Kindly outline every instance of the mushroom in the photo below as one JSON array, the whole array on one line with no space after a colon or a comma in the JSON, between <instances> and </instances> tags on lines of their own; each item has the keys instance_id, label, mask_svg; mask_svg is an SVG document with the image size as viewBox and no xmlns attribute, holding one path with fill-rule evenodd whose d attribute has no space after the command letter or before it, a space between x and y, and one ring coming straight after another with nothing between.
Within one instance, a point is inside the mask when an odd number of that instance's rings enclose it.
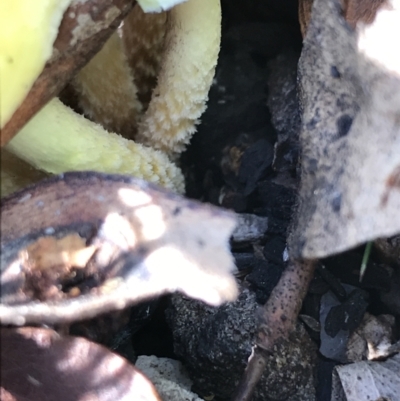
<instances>
[{"instance_id":1,"label":"mushroom","mask_svg":"<svg viewBox=\"0 0 400 401\"><path fill-rule=\"evenodd\" d=\"M48 103L40 112L36 114L8 144L6 149L36 167L55 174L61 173L65 171L92 170L103 172L114 172L133 175L158 184L178 192L183 192L184 187L182 174L177 166L172 163L165 154L106 131L99 125L90 121L63 104L56 98Z\"/></svg>"},{"instance_id":2,"label":"mushroom","mask_svg":"<svg viewBox=\"0 0 400 401\"><path fill-rule=\"evenodd\" d=\"M30 8L23 6L27 1L17 0L11 5L2 2L0 11L0 76L7 85L0 85L0 113L2 117L1 124L1 146L5 145L33 115L39 111L46 103L60 92L66 84L90 59L94 54L98 52L132 8L133 4L132 0L88 0L84 1L72 0L61 21L56 21L53 17L59 9L55 6L59 3L46 0L34 6L40 9L49 9L52 13L51 17L46 20L38 10L30 14ZM32 76L30 80L25 79L25 75L18 73L24 64L27 71L34 62L37 55L42 71L39 76ZM8 95L7 88L11 94L19 92L17 87L21 84L25 85L25 90L30 92L14 104ZM29 30L25 29L26 17L29 13L28 22L33 31L32 38L42 43L35 47L24 36L29 34ZM53 53L40 52L33 57L32 52L42 44L49 46ZM55 32L56 37L49 34L40 36L36 31ZM6 110L11 110L10 117L7 121L4 117ZM13 69L6 65L6 60L13 60ZM9 57L16 51L17 58ZM26 60L22 55L30 54Z\"/></svg>"},{"instance_id":3,"label":"mushroom","mask_svg":"<svg viewBox=\"0 0 400 401\"><path fill-rule=\"evenodd\" d=\"M166 43L161 69L158 78L158 84L154 91L149 107L140 125L139 130L138 140L147 145L174 154L182 152L195 131L195 125L206 107L206 102L214 74L219 51L221 28L221 12L219 0L190 0L175 7L169 12L167 24Z\"/></svg>"},{"instance_id":4,"label":"mushroom","mask_svg":"<svg viewBox=\"0 0 400 401\"><path fill-rule=\"evenodd\" d=\"M95 170L105 172L131 174L162 185L179 192L183 192L183 176L179 169L170 161L165 153L175 156L184 149L195 129L195 125L204 110L219 51L221 19L219 0L190 0L168 11L165 44L157 84L148 108L139 126L139 133L137 140L150 147L144 146L110 133L94 123L103 118L100 109L90 115L94 122L89 121L62 104L60 100L54 99L35 116L9 143L5 148L38 168L53 173L57 173L69 170ZM122 73L117 78L126 83L123 87L124 99L130 99L125 105L128 111L125 116L131 116L140 111L140 106L136 101L136 91L133 81L128 81L126 60L121 56L120 40L115 33L103 49L86 68L98 67L102 63L104 68L110 68L110 63L104 62L101 52L112 51L120 57L118 67ZM105 96L99 91L100 95L86 96L87 105L92 105ZM149 2L145 2L145 10L149 9ZM111 51L112 43L118 43ZM117 125L114 120L114 125L121 127L120 120ZM159 7L163 8L167 6L165 2Z\"/></svg>"},{"instance_id":5,"label":"mushroom","mask_svg":"<svg viewBox=\"0 0 400 401\"><path fill-rule=\"evenodd\" d=\"M51 57L53 46L63 14L72 0L43 0L39 4L30 0L19 0L17 1L4 1L0 3L0 14L1 18L0 29L0 70L1 74L0 105L0 127L3 128L17 108L22 102L43 69L47 60Z\"/></svg>"},{"instance_id":6,"label":"mushroom","mask_svg":"<svg viewBox=\"0 0 400 401\"><path fill-rule=\"evenodd\" d=\"M91 120L101 124L106 130L117 132L125 137L132 138L136 130L137 119L142 109L142 106L137 97L137 88L132 76L132 72L127 59L120 36L115 32L107 41L100 52L96 54L86 66L80 70L76 77L72 80L72 85L78 96L78 103L85 115Z\"/></svg>"},{"instance_id":7,"label":"mushroom","mask_svg":"<svg viewBox=\"0 0 400 401\"><path fill-rule=\"evenodd\" d=\"M157 83L163 52L168 12L152 13L145 13L140 5L136 5L124 20L120 30L120 34L124 44L126 55L134 76L138 92L138 97L143 106L143 112L147 109L150 101L152 92Z\"/></svg>"}]
</instances>

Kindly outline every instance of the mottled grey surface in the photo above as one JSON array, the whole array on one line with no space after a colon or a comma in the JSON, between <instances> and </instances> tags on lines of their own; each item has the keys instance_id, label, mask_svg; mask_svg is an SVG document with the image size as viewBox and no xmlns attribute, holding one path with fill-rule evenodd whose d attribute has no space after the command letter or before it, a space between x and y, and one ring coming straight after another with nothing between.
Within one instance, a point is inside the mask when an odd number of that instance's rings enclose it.
<instances>
[{"instance_id":1,"label":"mottled grey surface","mask_svg":"<svg viewBox=\"0 0 400 401\"><path fill-rule=\"evenodd\" d=\"M211 393L222 399L229 399L233 392L241 376L251 352L256 328L256 311L259 306L256 304L254 294L247 289L243 289L237 301L217 308L213 308L196 301L190 300L180 295L174 295L172 299L172 305L167 312L167 317L174 334L174 350L177 355L184 363L195 386L195 391L204 396ZM267 368L256 390L255 401L283 400L292 401L310 401L315 399L315 391L313 379L313 370L316 354L316 348L305 331L302 325L298 324L292 339L282 349L278 350L268 359Z\"/></svg>"},{"instance_id":2,"label":"mottled grey surface","mask_svg":"<svg viewBox=\"0 0 400 401\"><path fill-rule=\"evenodd\" d=\"M314 0L312 16L299 63L300 102L302 109L302 127L300 135L302 171L299 206L293 232L288 241L291 257L322 258L343 251L375 238L394 235L400 231L400 220L396 217L400 209L399 177L400 173L400 63L395 64L394 49L398 49L398 38L400 9L395 1L375 18L374 25L365 27L360 25L355 32L344 20L339 0Z\"/></svg>"}]
</instances>

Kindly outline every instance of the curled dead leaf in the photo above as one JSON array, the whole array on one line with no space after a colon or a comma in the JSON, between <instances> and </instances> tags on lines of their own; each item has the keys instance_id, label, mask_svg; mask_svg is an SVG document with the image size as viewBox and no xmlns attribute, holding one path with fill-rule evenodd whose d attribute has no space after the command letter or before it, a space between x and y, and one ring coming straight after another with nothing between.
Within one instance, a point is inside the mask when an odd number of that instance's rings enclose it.
<instances>
[{"instance_id":1,"label":"curled dead leaf","mask_svg":"<svg viewBox=\"0 0 400 401\"><path fill-rule=\"evenodd\" d=\"M400 378L398 373L400 370L400 353L385 361L379 362L363 361L347 365L337 366L334 371L333 378L333 382L332 399L340 401L394 400L398 399L400 392Z\"/></svg>"},{"instance_id":2,"label":"curled dead leaf","mask_svg":"<svg viewBox=\"0 0 400 401\"><path fill-rule=\"evenodd\" d=\"M127 400L160 401L161 399L152 383L137 369L123 358L113 353L104 347L79 337L61 336L51 329L28 327L22 328L0 328L1 389L0 398L4 401L39 401L51 399L63 401L94 401Z\"/></svg>"},{"instance_id":3,"label":"curled dead leaf","mask_svg":"<svg viewBox=\"0 0 400 401\"><path fill-rule=\"evenodd\" d=\"M233 273L235 266L229 248L229 238L236 224L233 214L217 208L191 201L156 187L142 180L121 176L86 172L66 174L41 182L1 201L1 291L0 320L2 324L57 323L87 319L112 310L121 309L167 292L179 291L214 305L235 299L237 290Z\"/></svg>"}]
</instances>

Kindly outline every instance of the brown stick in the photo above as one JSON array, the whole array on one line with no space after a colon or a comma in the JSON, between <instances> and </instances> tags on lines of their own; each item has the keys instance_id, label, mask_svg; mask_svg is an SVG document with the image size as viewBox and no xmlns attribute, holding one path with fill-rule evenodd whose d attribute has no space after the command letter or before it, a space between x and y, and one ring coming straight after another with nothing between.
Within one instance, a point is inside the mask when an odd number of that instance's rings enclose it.
<instances>
[{"instance_id":1,"label":"brown stick","mask_svg":"<svg viewBox=\"0 0 400 401\"><path fill-rule=\"evenodd\" d=\"M238 385L236 389L236 392L233 398L233 401L246 401L251 400L256 386L260 379L265 369L266 365L266 356L263 354L266 352L256 345L253 347L253 351L248 361L248 364Z\"/></svg>"},{"instance_id":2,"label":"brown stick","mask_svg":"<svg viewBox=\"0 0 400 401\"><path fill-rule=\"evenodd\" d=\"M295 260L290 262L277 285L272 292L270 297L264 306L260 309L260 320L255 348L249 360L248 364L234 395L232 401L249 401L253 395L255 387L262 375L266 364L266 357L278 343L287 340L294 327L305 296L316 266L316 260Z\"/></svg>"},{"instance_id":3,"label":"brown stick","mask_svg":"<svg viewBox=\"0 0 400 401\"><path fill-rule=\"evenodd\" d=\"M46 103L59 93L76 72L86 64L99 50L117 28L122 20L135 4L135 0L91 0L84 2L73 2L64 14L54 46L55 51L53 57L49 60L41 74L36 81L25 99L1 131L1 148L5 145ZM86 28L81 26L79 16L85 17ZM73 35L74 31L79 33Z\"/></svg>"}]
</instances>

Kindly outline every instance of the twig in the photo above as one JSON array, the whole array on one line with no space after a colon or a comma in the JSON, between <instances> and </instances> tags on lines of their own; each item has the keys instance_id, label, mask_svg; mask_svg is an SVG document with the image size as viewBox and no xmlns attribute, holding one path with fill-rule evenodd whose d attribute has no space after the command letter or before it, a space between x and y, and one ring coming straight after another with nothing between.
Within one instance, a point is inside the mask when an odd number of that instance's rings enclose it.
<instances>
[{"instance_id":1,"label":"twig","mask_svg":"<svg viewBox=\"0 0 400 401\"><path fill-rule=\"evenodd\" d=\"M255 388L263 373L266 365L266 355L264 355L265 351L261 348L256 345L253 347L253 351L248 361L248 364L238 385L236 389L236 392L233 398L234 401L246 401L251 399L254 392Z\"/></svg>"},{"instance_id":2,"label":"twig","mask_svg":"<svg viewBox=\"0 0 400 401\"><path fill-rule=\"evenodd\" d=\"M248 364L234 395L232 401L250 401L256 385L261 377L266 365L266 356L271 353L275 345L287 339L294 328L301 306L314 272L316 265L316 260L295 260L290 262L277 285L272 292L270 297L264 306L260 309L260 320L255 347L252 354L249 359Z\"/></svg>"}]
</instances>

